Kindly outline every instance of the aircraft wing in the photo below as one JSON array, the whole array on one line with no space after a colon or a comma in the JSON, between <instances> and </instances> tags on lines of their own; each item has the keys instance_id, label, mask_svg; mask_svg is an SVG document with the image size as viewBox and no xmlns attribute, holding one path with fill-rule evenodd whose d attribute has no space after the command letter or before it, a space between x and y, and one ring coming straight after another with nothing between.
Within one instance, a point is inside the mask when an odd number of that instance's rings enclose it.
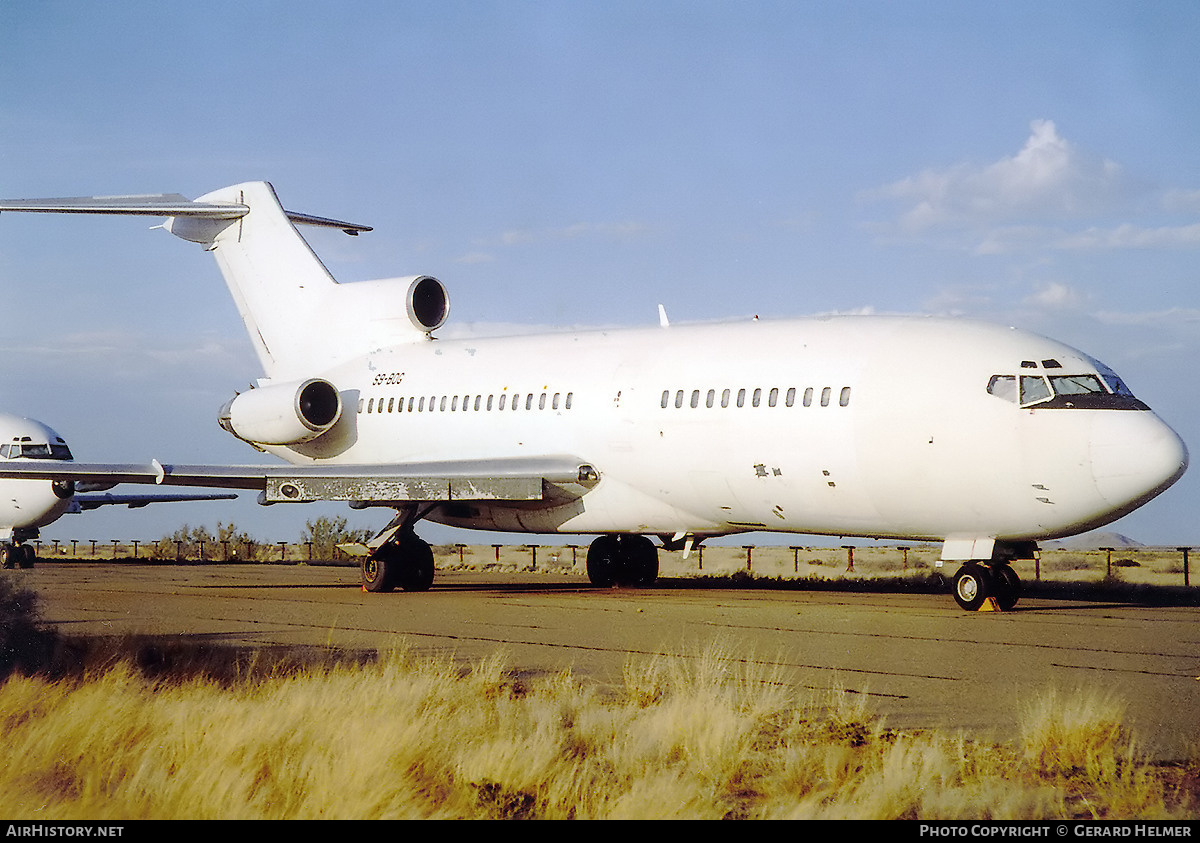
<instances>
[{"instance_id":1,"label":"aircraft wing","mask_svg":"<svg viewBox=\"0 0 1200 843\"><path fill-rule=\"evenodd\" d=\"M174 465L157 462L109 464L20 459L0 466L0 478L66 480L113 485L124 483L258 490L260 503L331 501L361 501L375 503L441 501L528 501L578 498L600 479L593 466L573 456L532 457L428 462L381 465L270 465Z\"/></svg>"},{"instance_id":2,"label":"aircraft wing","mask_svg":"<svg viewBox=\"0 0 1200 843\"><path fill-rule=\"evenodd\" d=\"M237 494L221 493L193 494L182 493L176 494L121 494L103 493L101 494L75 494L73 501L80 511L89 511L105 505L125 505L132 509L143 507L151 503L237 499Z\"/></svg>"}]
</instances>

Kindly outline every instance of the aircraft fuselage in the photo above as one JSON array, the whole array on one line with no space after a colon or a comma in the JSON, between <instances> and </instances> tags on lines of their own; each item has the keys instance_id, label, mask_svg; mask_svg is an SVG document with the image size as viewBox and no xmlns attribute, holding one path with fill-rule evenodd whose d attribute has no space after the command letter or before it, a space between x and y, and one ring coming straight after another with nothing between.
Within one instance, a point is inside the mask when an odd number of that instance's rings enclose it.
<instances>
[{"instance_id":1,"label":"aircraft fuselage","mask_svg":"<svg viewBox=\"0 0 1200 843\"><path fill-rule=\"evenodd\" d=\"M873 316L819 318L423 342L386 348L320 374L339 387L346 410L335 428L312 444L268 449L292 462L361 463L569 453L594 461L602 479L587 495L559 506L467 503L443 505L428 518L460 526L531 532L629 532L710 535L755 530L933 540L985 537L1014 540L1050 539L1102 526L1137 507L1174 482L1187 465L1186 449L1172 430L1122 388L1107 367L1063 344L1022 331L963 320ZM1037 379L1050 397L1039 404L1004 395L995 378L1010 378L1015 390L1023 376L1032 402ZM1052 383L1081 376L1095 392L1056 397Z\"/></svg>"}]
</instances>

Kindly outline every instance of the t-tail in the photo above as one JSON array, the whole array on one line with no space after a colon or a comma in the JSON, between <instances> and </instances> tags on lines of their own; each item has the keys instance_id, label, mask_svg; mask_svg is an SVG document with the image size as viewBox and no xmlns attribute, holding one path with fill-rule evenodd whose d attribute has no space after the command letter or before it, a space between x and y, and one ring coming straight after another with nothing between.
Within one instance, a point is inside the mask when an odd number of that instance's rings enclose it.
<instances>
[{"instance_id":1,"label":"t-tail","mask_svg":"<svg viewBox=\"0 0 1200 843\"><path fill-rule=\"evenodd\" d=\"M340 362L386 345L424 339L447 319L450 304L443 285L433 277L421 275L339 285L297 230L295 224L334 227L352 235L372 230L367 226L285 210L269 182L249 182L213 191L192 201L177 194L0 201L0 212L7 211L138 215L167 217L164 228L182 239L200 244L215 257L267 377L278 382L308 377Z\"/></svg>"}]
</instances>

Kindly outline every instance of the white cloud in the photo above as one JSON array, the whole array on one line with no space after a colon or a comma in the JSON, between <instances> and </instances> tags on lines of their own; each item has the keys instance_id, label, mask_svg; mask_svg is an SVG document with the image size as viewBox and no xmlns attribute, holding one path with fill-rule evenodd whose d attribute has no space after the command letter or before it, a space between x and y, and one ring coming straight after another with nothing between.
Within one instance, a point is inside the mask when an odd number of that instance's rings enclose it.
<instances>
[{"instance_id":1,"label":"white cloud","mask_svg":"<svg viewBox=\"0 0 1200 843\"><path fill-rule=\"evenodd\" d=\"M1164 193L1161 202L1163 209L1170 212L1195 213L1200 213L1200 190L1171 189Z\"/></svg>"},{"instance_id":2,"label":"white cloud","mask_svg":"<svg viewBox=\"0 0 1200 843\"><path fill-rule=\"evenodd\" d=\"M983 165L962 164L924 171L874 191L870 198L895 201L901 206L893 223L871 226L882 237L920 238L929 243L985 255L1040 251L1097 251L1195 248L1200 246L1200 224L1192 221L1200 211L1200 190L1170 189L1154 193L1134 183L1115 162L1085 153L1061 136L1052 120L1035 120L1024 146L1014 155ZM1129 219L1146 211L1184 216L1177 224L1157 219L1154 225L1137 224ZM1094 221L1085 227L1078 227L1083 220Z\"/></svg>"},{"instance_id":3,"label":"white cloud","mask_svg":"<svg viewBox=\"0 0 1200 843\"><path fill-rule=\"evenodd\" d=\"M642 236L651 230L646 224L631 221L621 222L579 223L555 228L531 229L513 229L502 233L497 239L499 244L506 246L522 245L530 243L573 240L583 238L592 238L614 240L627 240Z\"/></svg>"},{"instance_id":4,"label":"white cloud","mask_svg":"<svg viewBox=\"0 0 1200 843\"><path fill-rule=\"evenodd\" d=\"M477 264L494 262L496 259L494 255L486 252L480 252L478 251L465 254L455 260L456 263L469 264Z\"/></svg>"},{"instance_id":5,"label":"white cloud","mask_svg":"<svg viewBox=\"0 0 1200 843\"><path fill-rule=\"evenodd\" d=\"M1200 308L1173 307L1164 310L1140 312L1128 311L1100 311L1094 314L1096 320L1104 324L1117 325L1159 327L1189 325L1200 322Z\"/></svg>"},{"instance_id":6,"label":"white cloud","mask_svg":"<svg viewBox=\"0 0 1200 843\"><path fill-rule=\"evenodd\" d=\"M243 335L220 335L210 332L169 336L158 334L135 334L117 331L88 331L55 336L53 343L24 340L18 337L0 348L8 365L0 376L0 384L10 377L25 377L25 373L34 373L40 378L47 372L55 372L65 367L86 379L101 382L132 380L147 376L214 382L228 380L230 372L242 378L258 370L250 345Z\"/></svg>"},{"instance_id":7,"label":"white cloud","mask_svg":"<svg viewBox=\"0 0 1200 843\"><path fill-rule=\"evenodd\" d=\"M1188 248L1200 245L1200 223L1188 225L1147 228L1129 224L1124 224L1108 229L1094 227L1072 234L1066 234L1048 244L1055 248L1070 250L1152 249L1162 248Z\"/></svg>"},{"instance_id":8,"label":"white cloud","mask_svg":"<svg viewBox=\"0 0 1200 843\"><path fill-rule=\"evenodd\" d=\"M962 164L943 169L931 169L888 185L876 193L882 197L897 200L907 206L900 218L900 227L910 233L941 226L959 227L998 222L1048 218L1061 219L1093 215L1110 207L1124 190L1125 177L1116 163L1086 155L1059 135L1054 123L1046 119L1031 122L1031 134L1017 154L985 165Z\"/></svg>"},{"instance_id":9,"label":"white cloud","mask_svg":"<svg viewBox=\"0 0 1200 843\"><path fill-rule=\"evenodd\" d=\"M1043 285L1030 296L1026 298L1025 303L1042 308L1059 310L1068 309L1073 309L1081 305L1085 297L1069 285L1059 282L1050 282Z\"/></svg>"}]
</instances>

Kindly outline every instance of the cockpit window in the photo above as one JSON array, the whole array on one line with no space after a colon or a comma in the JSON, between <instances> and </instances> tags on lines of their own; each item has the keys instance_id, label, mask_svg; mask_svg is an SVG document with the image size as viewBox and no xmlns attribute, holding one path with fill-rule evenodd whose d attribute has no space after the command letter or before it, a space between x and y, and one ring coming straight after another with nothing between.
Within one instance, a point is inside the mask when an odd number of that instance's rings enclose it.
<instances>
[{"instance_id":1,"label":"cockpit window","mask_svg":"<svg viewBox=\"0 0 1200 843\"><path fill-rule=\"evenodd\" d=\"M1050 389L1045 380L1040 376L1022 376L1020 380L1020 402L1022 406L1039 403L1051 397Z\"/></svg>"},{"instance_id":2,"label":"cockpit window","mask_svg":"<svg viewBox=\"0 0 1200 843\"><path fill-rule=\"evenodd\" d=\"M1016 380L1014 376L1008 375L993 375L990 380L987 389L988 393L1002 399L1015 403L1017 395L1016 392Z\"/></svg>"},{"instance_id":3,"label":"cockpit window","mask_svg":"<svg viewBox=\"0 0 1200 843\"><path fill-rule=\"evenodd\" d=\"M26 442L0 446L0 457L13 458L72 460L72 455L68 447L62 443L46 444Z\"/></svg>"},{"instance_id":4,"label":"cockpit window","mask_svg":"<svg viewBox=\"0 0 1200 843\"><path fill-rule=\"evenodd\" d=\"M988 393L1009 402L1018 403L1023 407L1041 409L1069 408L1141 410L1149 408L1137 399L1111 371L1098 366L1099 374L1047 375L991 375L987 388Z\"/></svg>"},{"instance_id":5,"label":"cockpit window","mask_svg":"<svg viewBox=\"0 0 1200 843\"><path fill-rule=\"evenodd\" d=\"M1092 375L1074 375L1070 376L1050 376L1050 383L1056 395L1102 394L1106 392L1098 377Z\"/></svg>"}]
</instances>

